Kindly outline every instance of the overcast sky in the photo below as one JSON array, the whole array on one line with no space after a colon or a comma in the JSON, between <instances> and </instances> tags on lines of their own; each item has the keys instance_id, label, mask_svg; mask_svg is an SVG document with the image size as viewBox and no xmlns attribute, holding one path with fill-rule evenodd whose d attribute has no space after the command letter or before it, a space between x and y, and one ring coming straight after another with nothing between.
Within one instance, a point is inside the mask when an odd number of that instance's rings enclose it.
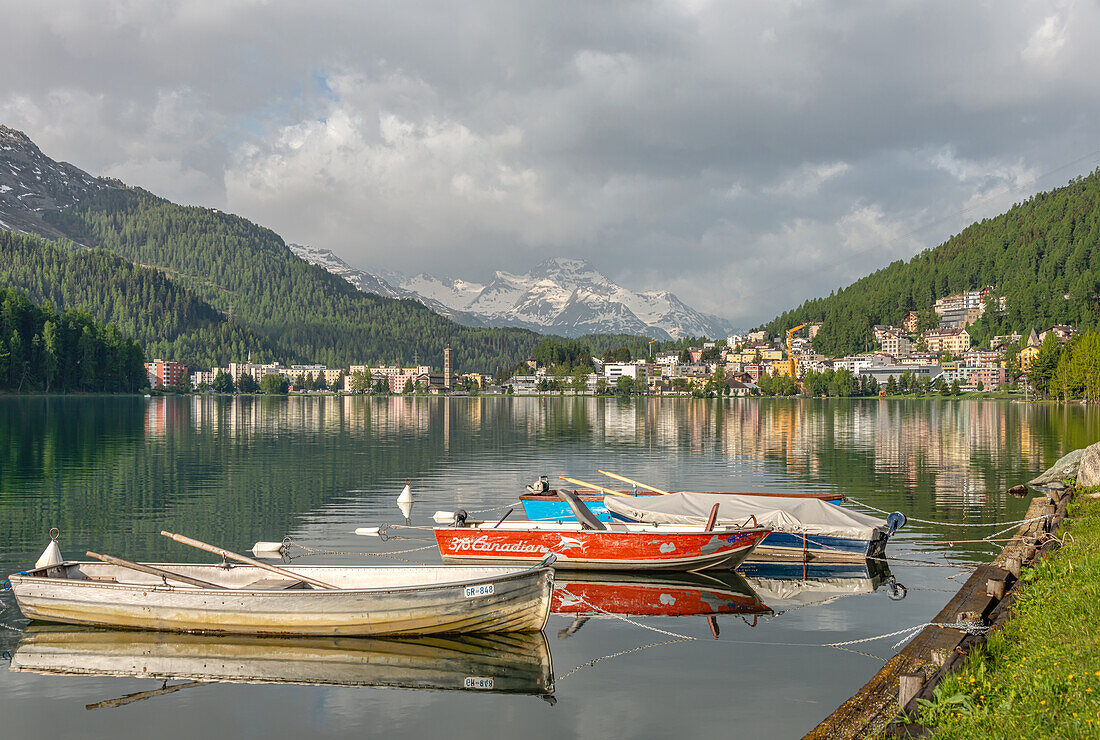
<instances>
[{"instance_id":1,"label":"overcast sky","mask_svg":"<svg viewBox=\"0 0 1100 740\"><path fill-rule=\"evenodd\" d=\"M549 256L580 256L629 289L669 288L692 305L747 326L939 242L968 224L1095 168L1100 162L1100 10L1095 2L938 1L598 2L245 2L0 2L6 29L0 81L0 122L25 131L49 154L95 174L114 176L180 202L217 207L249 217L293 241L331 249L355 266L485 279L494 270L523 271Z\"/></svg>"}]
</instances>

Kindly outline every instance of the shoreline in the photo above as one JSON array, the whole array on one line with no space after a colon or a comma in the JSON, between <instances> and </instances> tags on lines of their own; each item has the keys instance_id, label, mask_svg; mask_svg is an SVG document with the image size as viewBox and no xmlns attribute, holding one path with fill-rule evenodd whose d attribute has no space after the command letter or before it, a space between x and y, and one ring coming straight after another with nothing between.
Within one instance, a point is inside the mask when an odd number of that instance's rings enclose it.
<instances>
[{"instance_id":1,"label":"shoreline","mask_svg":"<svg viewBox=\"0 0 1100 740\"><path fill-rule=\"evenodd\" d=\"M942 625L973 625L971 631L928 625L884 665L867 683L804 736L804 740L838 740L879 736L892 737L924 736L931 729L917 721L923 707L939 698L936 689L943 681L967 666L967 656L984 645L990 632L1000 633L1013 617L1012 607L1034 569L1060 542L1053 534L1064 523L1068 505L1074 497L1074 487L1032 499L1024 522L1004 549L992 562L980 565L931 622Z\"/></svg>"}]
</instances>

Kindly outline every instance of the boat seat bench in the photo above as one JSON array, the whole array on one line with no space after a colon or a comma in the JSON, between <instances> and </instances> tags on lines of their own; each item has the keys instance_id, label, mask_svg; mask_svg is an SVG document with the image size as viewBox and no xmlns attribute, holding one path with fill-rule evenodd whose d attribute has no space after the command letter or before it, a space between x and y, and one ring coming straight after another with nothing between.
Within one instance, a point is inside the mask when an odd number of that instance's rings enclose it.
<instances>
[{"instance_id":1,"label":"boat seat bench","mask_svg":"<svg viewBox=\"0 0 1100 740\"><path fill-rule=\"evenodd\" d=\"M310 590L313 587L303 581L299 580L275 576L259 578L241 587L247 589L280 591L281 590L304 589Z\"/></svg>"}]
</instances>

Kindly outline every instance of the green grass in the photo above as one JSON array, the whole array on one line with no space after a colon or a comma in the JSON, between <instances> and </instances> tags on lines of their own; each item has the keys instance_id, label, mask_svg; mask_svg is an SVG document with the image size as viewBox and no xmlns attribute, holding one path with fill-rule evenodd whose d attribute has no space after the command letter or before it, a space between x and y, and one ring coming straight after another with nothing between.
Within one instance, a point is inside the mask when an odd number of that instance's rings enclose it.
<instances>
[{"instance_id":1,"label":"green grass","mask_svg":"<svg viewBox=\"0 0 1100 740\"><path fill-rule=\"evenodd\" d=\"M1021 576L1026 583L1014 605L1015 617L990 638L985 647L971 655L963 670L944 680L935 690L933 701L922 705L919 721L934 729L936 738L1029 740L1033 738L1100 738L1100 500L1083 498L1079 495L1059 536L1065 536L1065 546Z\"/></svg>"}]
</instances>

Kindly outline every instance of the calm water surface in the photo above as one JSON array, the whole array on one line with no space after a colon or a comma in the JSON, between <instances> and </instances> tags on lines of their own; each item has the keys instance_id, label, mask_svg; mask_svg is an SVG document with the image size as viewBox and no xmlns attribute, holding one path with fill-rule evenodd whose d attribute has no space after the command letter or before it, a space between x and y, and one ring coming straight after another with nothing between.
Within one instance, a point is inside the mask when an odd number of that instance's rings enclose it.
<instances>
[{"instance_id":1,"label":"calm water surface","mask_svg":"<svg viewBox=\"0 0 1100 740\"><path fill-rule=\"evenodd\" d=\"M877 507L943 523L1019 520L1028 502L1003 494L1068 451L1100 439L1100 413L1094 408L1034 407L998 401L691 400L311 398L236 399L208 398L0 398L0 573L16 572L33 564L54 525L62 531L61 550L73 559L89 549L139 560L202 561L204 556L157 535L164 528L243 552L257 541L283 538L332 551L395 552L428 544L417 540L380 541L351 535L355 527L403 520L394 500L407 478L414 490L413 524L429 524L436 509L489 510L512 502L524 484L544 474L599 480L597 469L612 470L666 489L839 492ZM766 734L773 737L799 737L863 684L892 653L893 638L857 645L858 653L820 645L867 637L926 622L942 607L972 564L993 557L991 545L945 544L994 530L912 523L889 546L890 566L827 573L751 568L722 581L654 585L655 603L671 612L703 594L726 594L713 625L703 616L594 617L554 614L545 631L547 646L530 641L495 651L526 695L462 689L467 670L480 677L486 669L476 658L452 660L413 689L319 685L206 683L117 705L109 700L162 688L160 680L101 676L56 676L6 670L14 653L33 638L8 592L0 596L0 736L15 738L158 736L164 738L422 737L442 732L453 737L650 737ZM405 682L414 670L438 667L454 646L354 645L330 649L308 681L341 683L345 664L367 657L385 665L377 680ZM286 674L287 654L276 644L234 648L242 670ZM166 635L137 650L210 651ZM296 562L396 562L323 553ZM423 562L439 562L429 549L394 555ZM551 697L538 682L539 670L554 677ZM70 647L88 638L66 631ZM566 588L596 598L581 583Z\"/></svg>"}]
</instances>

